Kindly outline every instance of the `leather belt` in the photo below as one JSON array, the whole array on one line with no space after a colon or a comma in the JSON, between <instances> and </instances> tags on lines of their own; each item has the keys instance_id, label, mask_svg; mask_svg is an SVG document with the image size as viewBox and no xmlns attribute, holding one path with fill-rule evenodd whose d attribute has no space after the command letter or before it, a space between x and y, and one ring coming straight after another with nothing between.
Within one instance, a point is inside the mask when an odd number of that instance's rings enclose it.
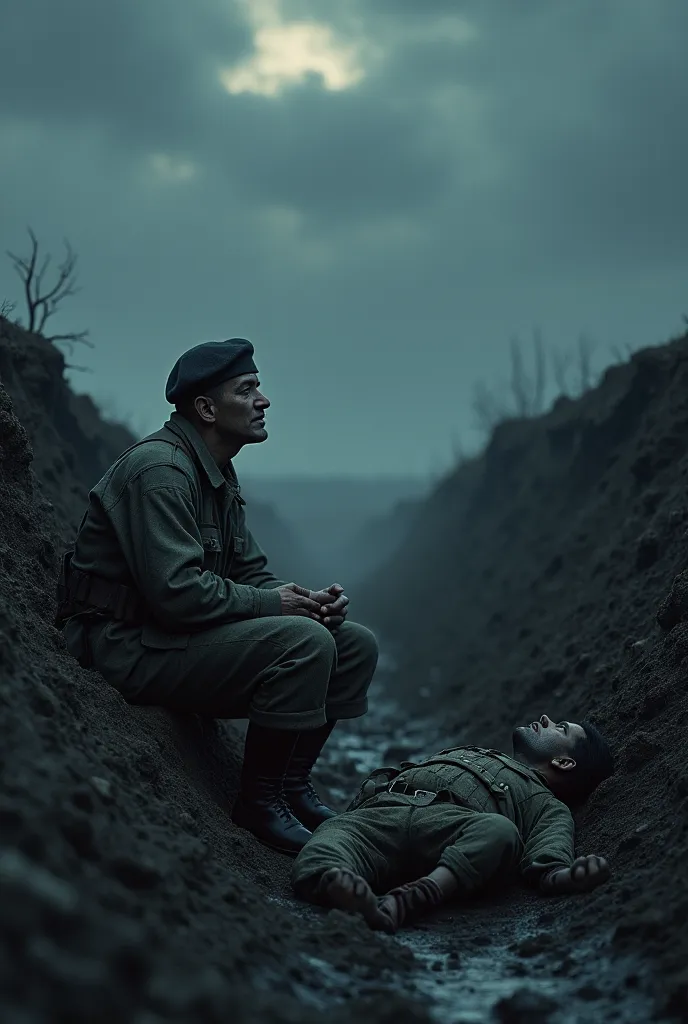
<instances>
[{"instance_id":1,"label":"leather belt","mask_svg":"<svg viewBox=\"0 0 688 1024\"><path fill-rule=\"evenodd\" d=\"M418 789L413 786L402 781L393 781L387 788L387 792L401 795L405 795L415 797L420 795L436 797L438 795L437 791L431 791L424 789Z\"/></svg>"}]
</instances>

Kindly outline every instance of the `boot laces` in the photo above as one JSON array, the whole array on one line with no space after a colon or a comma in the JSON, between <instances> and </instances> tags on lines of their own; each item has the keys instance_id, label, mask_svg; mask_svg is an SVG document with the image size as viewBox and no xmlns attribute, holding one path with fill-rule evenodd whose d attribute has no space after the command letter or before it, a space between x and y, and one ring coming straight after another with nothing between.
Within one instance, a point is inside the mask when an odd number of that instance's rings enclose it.
<instances>
[{"instance_id":1,"label":"boot laces","mask_svg":"<svg viewBox=\"0 0 688 1024\"><path fill-rule=\"evenodd\" d=\"M291 790L287 782L284 794L288 803L288 798L291 792L298 793L299 795L303 794L310 803L317 805L321 805L322 801L309 775L308 776L293 780L293 787Z\"/></svg>"},{"instance_id":2,"label":"boot laces","mask_svg":"<svg viewBox=\"0 0 688 1024\"><path fill-rule=\"evenodd\" d=\"M275 810L281 819L286 823L288 823L294 820L294 815L284 795L282 794L276 798L274 805Z\"/></svg>"},{"instance_id":3,"label":"boot laces","mask_svg":"<svg viewBox=\"0 0 688 1024\"><path fill-rule=\"evenodd\" d=\"M321 800L310 778L305 782L305 787L306 793L308 797L313 803L320 804Z\"/></svg>"}]
</instances>

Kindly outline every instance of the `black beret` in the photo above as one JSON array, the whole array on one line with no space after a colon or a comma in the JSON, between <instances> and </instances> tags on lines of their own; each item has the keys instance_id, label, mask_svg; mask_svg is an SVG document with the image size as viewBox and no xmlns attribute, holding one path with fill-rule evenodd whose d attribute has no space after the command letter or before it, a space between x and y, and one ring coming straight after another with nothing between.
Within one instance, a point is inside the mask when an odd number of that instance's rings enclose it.
<instances>
[{"instance_id":1,"label":"black beret","mask_svg":"<svg viewBox=\"0 0 688 1024\"><path fill-rule=\"evenodd\" d=\"M185 396L191 396L194 392L198 394L204 388L212 388L231 378L249 373L256 373L257 369L253 359L254 346L246 339L234 338L225 341L202 343L183 353L175 364L168 378L165 395L168 402L175 404Z\"/></svg>"}]
</instances>

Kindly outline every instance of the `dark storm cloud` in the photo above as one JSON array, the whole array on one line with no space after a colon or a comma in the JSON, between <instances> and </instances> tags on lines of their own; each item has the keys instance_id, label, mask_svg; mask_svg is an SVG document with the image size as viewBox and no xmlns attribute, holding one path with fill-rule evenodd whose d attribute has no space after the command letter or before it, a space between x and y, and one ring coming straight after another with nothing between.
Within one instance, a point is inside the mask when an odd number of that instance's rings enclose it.
<instances>
[{"instance_id":1,"label":"dark storm cloud","mask_svg":"<svg viewBox=\"0 0 688 1024\"><path fill-rule=\"evenodd\" d=\"M50 5L44 0L29 0L10 7L0 39L0 113L52 125L87 123L132 150L162 148L199 157L218 166L230 182L255 200L292 205L317 218L368 216L416 203L441 186L451 171L443 145L426 139L414 113L401 110L385 95L372 100L365 90L328 94L314 81L274 101L246 95L228 96L220 86L217 72L250 52L250 31L238 6L209 0L191 5L184 0L126 0L113 4L79 0ZM26 76L27 38L30 42L32 75Z\"/></svg>"},{"instance_id":2,"label":"dark storm cloud","mask_svg":"<svg viewBox=\"0 0 688 1024\"><path fill-rule=\"evenodd\" d=\"M335 42L354 51L363 76L340 91L327 89L316 73L269 96L223 89L220 72L253 58L255 28L246 5L230 0L0 0L0 209L4 247L21 248L27 220L48 237L70 236L81 252L84 290L69 308L69 324L89 323L100 344L92 353L94 376L80 382L100 393L122 394L126 410L145 410L151 428L165 408L149 402L184 345L229 331L259 340L280 424L260 457L271 470L305 464L313 468L418 469L456 431L469 431L471 385L501 362L510 331L553 320L575 331L587 326L621 343L659 340L666 324L675 324L685 292L688 152L684 126L688 81L683 42L688 35L686 0L377 0L283 0L283 18L314 19L335 31ZM420 422L407 414L418 403L413 357L419 346L440 374L434 413ZM333 419L347 429L314 433L312 425ZM0 265L2 294L11 294L12 271ZM351 394L357 410L372 409L371 417L352 415ZM314 388L313 366L323 377Z\"/></svg>"},{"instance_id":3,"label":"dark storm cloud","mask_svg":"<svg viewBox=\"0 0 688 1024\"><path fill-rule=\"evenodd\" d=\"M380 100L372 102L364 92L326 94L313 85L270 106L256 102L236 104L244 109L235 117L233 133L226 139L226 164L233 179L241 182L244 189L258 200L290 205L319 220L372 218L430 202L438 190L445 190L452 176L448 150L440 140L427 138L423 127L412 114Z\"/></svg>"},{"instance_id":4,"label":"dark storm cloud","mask_svg":"<svg viewBox=\"0 0 688 1024\"><path fill-rule=\"evenodd\" d=\"M7 116L54 124L91 123L95 129L117 135L124 145L185 145L193 134L195 119L217 84L213 79L213 60L235 60L250 48L251 34L234 6L210 0L129 0L59 0L21 0L20 4L5 0L0 5L2 30L0 34L0 110Z\"/></svg>"}]
</instances>

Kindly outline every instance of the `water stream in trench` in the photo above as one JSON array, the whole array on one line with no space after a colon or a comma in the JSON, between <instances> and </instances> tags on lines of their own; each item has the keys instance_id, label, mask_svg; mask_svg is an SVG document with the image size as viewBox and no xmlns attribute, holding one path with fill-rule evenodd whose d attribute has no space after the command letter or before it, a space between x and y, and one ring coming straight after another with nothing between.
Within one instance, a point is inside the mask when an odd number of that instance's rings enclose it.
<instances>
[{"instance_id":1,"label":"water stream in trench","mask_svg":"<svg viewBox=\"0 0 688 1024\"><path fill-rule=\"evenodd\" d=\"M453 905L430 921L400 931L394 939L411 949L414 959L407 972L374 977L356 983L357 992L399 991L426 1005L438 1024L521 1024L643 1024L656 1019L643 981L651 968L636 958L612 956L609 936L596 932L592 921L589 936L566 939L547 901L533 893L518 892L494 901L479 901L465 906ZM456 739L442 734L435 718L408 717L391 697L385 682L394 666L383 662L367 716L352 723L341 723L330 740L318 769L318 780L338 806L344 806L356 790L360 779L378 766L422 758ZM316 957L303 957L307 972L318 976L318 990L302 985L301 999L324 1009L347 988L347 976Z\"/></svg>"}]
</instances>

